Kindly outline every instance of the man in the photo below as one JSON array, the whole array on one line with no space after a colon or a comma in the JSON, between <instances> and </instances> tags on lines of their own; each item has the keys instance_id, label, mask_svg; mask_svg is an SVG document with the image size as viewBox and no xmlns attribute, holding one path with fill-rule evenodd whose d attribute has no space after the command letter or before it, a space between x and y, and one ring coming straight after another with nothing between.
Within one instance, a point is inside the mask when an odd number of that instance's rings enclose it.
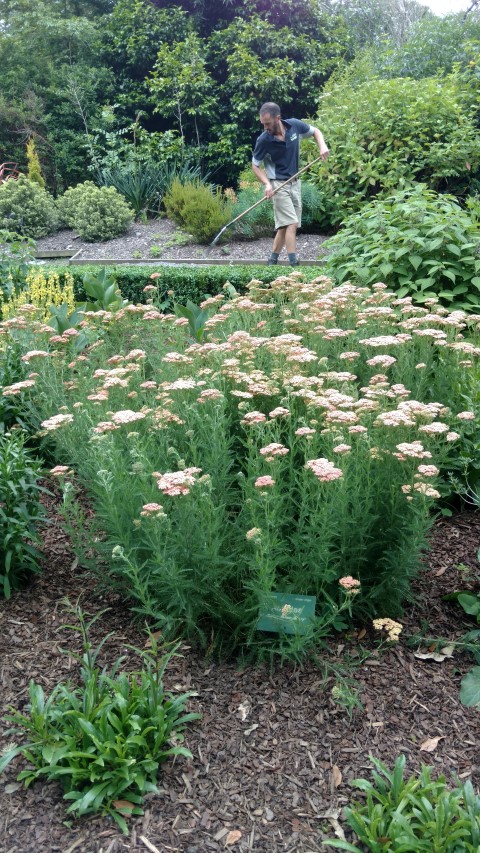
<instances>
[{"instance_id":1,"label":"man","mask_svg":"<svg viewBox=\"0 0 480 853\"><path fill-rule=\"evenodd\" d=\"M299 152L301 139L314 137L323 161L327 158L329 150L320 130L295 118L282 120L279 106L272 102L266 102L260 109L260 120L265 130L257 139L252 159L252 171L265 187L265 196L273 201L276 234L273 241L272 252L267 264L275 265L284 246L286 247L290 264L295 267L298 263L296 252L296 233L301 224L302 203L300 181L296 179L274 194L274 190L299 171ZM264 170L260 168L263 160Z\"/></svg>"}]
</instances>

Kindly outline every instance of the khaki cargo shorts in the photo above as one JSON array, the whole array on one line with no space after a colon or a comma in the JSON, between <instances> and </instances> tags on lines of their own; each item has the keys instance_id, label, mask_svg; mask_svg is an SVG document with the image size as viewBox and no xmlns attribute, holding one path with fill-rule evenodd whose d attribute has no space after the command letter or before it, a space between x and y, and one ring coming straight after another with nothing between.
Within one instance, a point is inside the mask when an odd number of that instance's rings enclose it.
<instances>
[{"instance_id":1,"label":"khaki cargo shorts","mask_svg":"<svg viewBox=\"0 0 480 853\"><path fill-rule=\"evenodd\" d=\"M277 192L272 198L275 224L275 229L294 224L301 226L302 207L301 196L301 182L297 179L288 184ZM283 181L273 180L271 183L274 190L283 184Z\"/></svg>"}]
</instances>

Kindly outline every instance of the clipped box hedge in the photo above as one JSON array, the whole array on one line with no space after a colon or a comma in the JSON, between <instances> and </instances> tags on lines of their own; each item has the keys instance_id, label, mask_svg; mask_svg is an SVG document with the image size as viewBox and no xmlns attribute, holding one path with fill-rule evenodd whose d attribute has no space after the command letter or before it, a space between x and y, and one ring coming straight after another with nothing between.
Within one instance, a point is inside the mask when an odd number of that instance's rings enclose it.
<instances>
[{"instance_id":1,"label":"clipped box hedge","mask_svg":"<svg viewBox=\"0 0 480 853\"><path fill-rule=\"evenodd\" d=\"M143 291L147 284L152 284L151 276L155 273L160 275L155 281L159 288L161 296L167 296L168 291L173 291L175 300L183 304L189 299L197 304L207 295L214 295L220 292L227 281L240 293L245 292L246 286L253 278L269 283L280 275L291 273L290 267L261 265L257 266L187 266L121 265L106 267L107 272L115 274L118 286L124 298L133 303L145 303L148 297ZM73 276L75 295L79 302L86 299L82 284L83 277L86 273L97 274L102 267L98 265L56 265L42 265L42 271L52 270L61 278L67 272ZM320 266L301 269L303 274L308 280L322 273Z\"/></svg>"}]
</instances>

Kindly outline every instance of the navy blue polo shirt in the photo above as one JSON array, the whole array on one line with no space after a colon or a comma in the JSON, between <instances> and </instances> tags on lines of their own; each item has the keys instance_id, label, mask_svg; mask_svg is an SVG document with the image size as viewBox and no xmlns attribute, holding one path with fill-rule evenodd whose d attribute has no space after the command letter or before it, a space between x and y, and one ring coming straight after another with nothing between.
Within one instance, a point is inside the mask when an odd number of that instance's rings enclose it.
<instances>
[{"instance_id":1,"label":"navy blue polo shirt","mask_svg":"<svg viewBox=\"0 0 480 853\"><path fill-rule=\"evenodd\" d=\"M300 140L314 136L314 127L298 119L291 118L281 120L285 128L285 141L277 139L270 132L264 131L257 139L251 162L256 166L260 166L263 161L268 180L286 180L299 171L299 156Z\"/></svg>"}]
</instances>

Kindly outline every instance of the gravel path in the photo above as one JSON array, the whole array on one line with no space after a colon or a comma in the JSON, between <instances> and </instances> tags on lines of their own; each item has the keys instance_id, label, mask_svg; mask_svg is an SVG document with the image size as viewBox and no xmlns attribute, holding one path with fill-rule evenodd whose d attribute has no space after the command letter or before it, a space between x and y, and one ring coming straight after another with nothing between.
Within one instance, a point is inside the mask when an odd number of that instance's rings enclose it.
<instances>
[{"instance_id":1,"label":"gravel path","mask_svg":"<svg viewBox=\"0 0 480 853\"><path fill-rule=\"evenodd\" d=\"M100 243L85 243L71 230L63 230L37 241L37 251L71 251L78 260L129 260L163 261L184 259L193 260L223 260L227 263L231 260L254 260L260 262L266 261L270 254L272 242L272 236L261 237L253 241L235 240L224 242L211 248L197 243L168 219L157 219L144 224L137 222L133 223L125 234L115 239ZM297 254L300 261L317 261L322 255L322 244L327 239L324 235L299 233L297 240ZM287 256L284 250L280 260L286 260Z\"/></svg>"}]
</instances>

